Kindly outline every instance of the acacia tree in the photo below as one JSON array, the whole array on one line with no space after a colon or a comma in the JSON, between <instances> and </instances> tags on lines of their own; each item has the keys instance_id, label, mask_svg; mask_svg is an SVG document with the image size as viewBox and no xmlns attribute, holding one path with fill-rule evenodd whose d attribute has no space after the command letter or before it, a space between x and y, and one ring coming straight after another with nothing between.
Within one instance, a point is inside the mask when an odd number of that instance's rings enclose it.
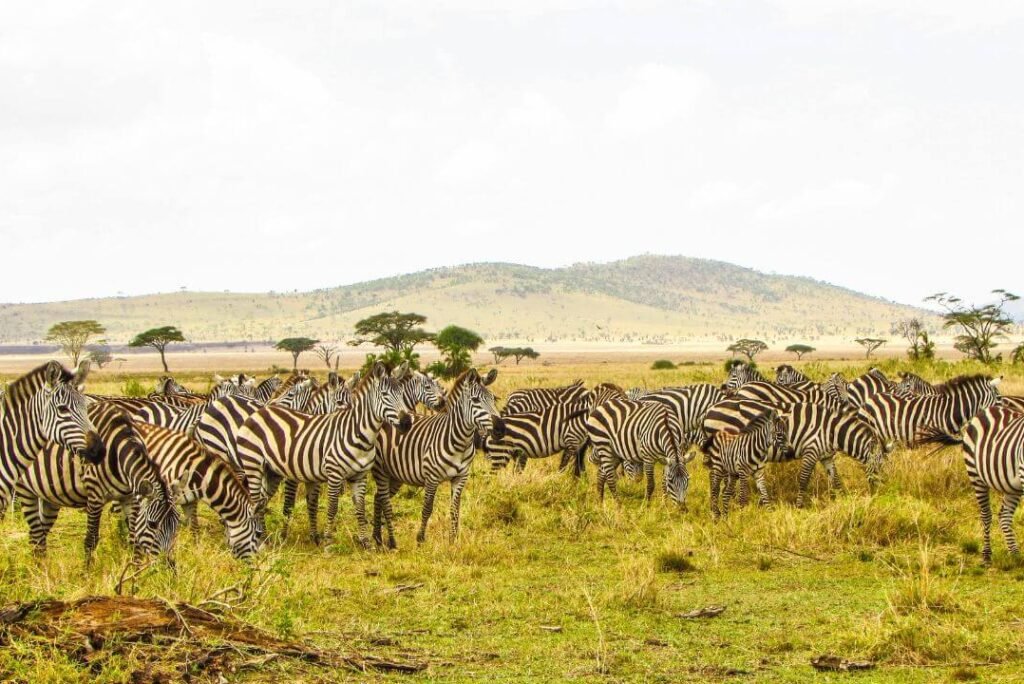
<instances>
[{"instance_id":1,"label":"acacia tree","mask_svg":"<svg viewBox=\"0 0 1024 684\"><path fill-rule=\"evenodd\" d=\"M414 351L415 346L434 340L435 335L419 326L426 322L426 317L416 313L402 313L394 311L377 314L358 321L355 326L356 337L347 343L351 346L358 346L367 343L386 349L379 359L395 367L403 362L407 362L411 368L419 369L419 356ZM378 357L372 354L367 356L367 363L372 364Z\"/></svg>"},{"instance_id":2,"label":"acacia tree","mask_svg":"<svg viewBox=\"0 0 1024 684\"><path fill-rule=\"evenodd\" d=\"M494 361L495 365L499 365L502 361L509 357L509 354L507 348L500 346L495 346L488 349L488 352L492 353L494 357Z\"/></svg>"},{"instance_id":3,"label":"acacia tree","mask_svg":"<svg viewBox=\"0 0 1024 684\"><path fill-rule=\"evenodd\" d=\"M517 366L523 358L536 359L541 355L530 347L518 347L516 348L512 348L507 350L508 353L515 358L516 364Z\"/></svg>"},{"instance_id":4,"label":"acacia tree","mask_svg":"<svg viewBox=\"0 0 1024 684\"><path fill-rule=\"evenodd\" d=\"M743 338L730 345L726 350L734 354L740 353L747 357L749 363L753 364L755 356L759 353L768 349L767 344L760 340Z\"/></svg>"},{"instance_id":5,"label":"acacia tree","mask_svg":"<svg viewBox=\"0 0 1024 684\"><path fill-rule=\"evenodd\" d=\"M870 358L872 353L883 345L889 340L876 338L862 338L854 340L866 349L866 358Z\"/></svg>"},{"instance_id":6,"label":"acacia tree","mask_svg":"<svg viewBox=\"0 0 1024 684\"><path fill-rule=\"evenodd\" d=\"M444 360L431 365L430 369L438 375L447 378L455 377L464 371L469 369L472 361L471 354L479 348L484 342L483 338L473 331L454 325L450 325L439 331L434 340L434 344L442 353Z\"/></svg>"},{"instance_id":7,"label":"acacia tree","mask_svg":"<svg viewBox=\"0 0 1024 684\"><path fill-rule=\"evenodd\" d=\"M944 328L957 328L960 332L954 339L954 348L971 358L988 364L1001 359L1001 355L993 357L992 352L1005 337L1012 327L1014 321L1004 310L1005 304L1018 300L1019 296L1002 289L997 289L992 292L999 297L997 302L981 306L967 306L960 298L944 293L938 293L925 299L925 301L933 301L944 310Z\"/></svg>"},{"instance_id":8,"label":"acacia tree","mask_svg":"<svg viewBox=\"0 0 1024 684\"><path fill-rule=\"evenodd\" d=\"M318 344L319 340L303 337L296 337L294 338L286 338L281 340L275 345L275 349L291 353L293 357L293 371L297 370L297 360L301 353L312 350Z\"/></svg>"},{"instance_id":9,"label":"acacia tree","mask_svg":"<svg viewBox=\"0 0 1024 684\"><path fill-rule=\"evenodd\" d=\"M919 318L912 318L892 323L891 334L904 338L909 343L908 356L913 361L934 358L934 343L930 339L924 324Z\"/></svg>"},{"instance_id":10,"label":"acacia tree","mask_svg":"<svg viewBox=\"0 0 1024 684\"><path fill-rule=\"evenodd\" d=\"M98 345L90 345L87 349L87 353L85 358L94 363L97 367L101 369L106 365L114 361L110 348L106 343L101 341Z\"/></svg>"},{"instance_id":11,"label":"acacia tree","mask_svg":"<svg viewBox=\"0 0 1024 684\"><path fill-rule=\"evenodd\" d=\"M322 343L317 345L314 349L315 354L323 361L328 369L331 369L332 359L337 353L337 348L333 345L332 345Z\"/></svg>"},{"instance_id":12,"label":"acacia tree","mask_svg":"<svg viewBox=\"0 0 1024 684\"><path fill-rule=\"evenodd\" d=\"M801 360L804 354L816 351L814 347L804 344L794 344L787 347L784 351L796 354L797 360Z\"/></svg>"},{"instance_id":13,"label":"acacia tree","mask_svg":"<svg viewBox=\"0 0 1024 684\"><path fill-rule=\"evenodd\" d=\"M138 334L128 343L128 347L151 347L157 350L159 353L164 372L170 372L165 357L165 350L168 344L186 341L183 334L176 326L162 326L164 327L153 328Z\"/></svg>"},{"instance_id":14,"label":"acacia tree","mask_svg":"<svg viewBox=\"0 0 1024 684\"><path fill-rule=\"evenodd\" d=\"M101 335L106 331L104 326L94 320L76 320L59 322L51 326L47 333L46 341L53 342L59 345L64 353L68 355L73 366L77 367L83 351L89 340L94 336Z\"/></svg>"}]
</instances>

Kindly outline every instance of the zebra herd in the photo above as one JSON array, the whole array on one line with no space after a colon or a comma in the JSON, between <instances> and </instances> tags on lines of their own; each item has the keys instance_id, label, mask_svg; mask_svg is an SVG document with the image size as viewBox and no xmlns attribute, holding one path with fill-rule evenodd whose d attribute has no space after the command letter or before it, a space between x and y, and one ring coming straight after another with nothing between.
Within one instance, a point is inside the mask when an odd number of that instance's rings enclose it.
<instances>
[{"instance_id":1,"label":"zebra herd","mask_svg":"<svg viewBox=\"0 0 1024 684\"><path fill-rule=\"evenodd\" d=\"M876 368L849 381L837 373L818 384L790 365L779 366L772 382L750 365L735 364L722 385L705 383L647 391L602 383L588 389L581 380L565 387L517 389L509 394L501 411L490 388L498 372L465 371L446 391L436 379L403 365L391 370L380 363L346 381L333 372L323 383L304 373L257 382L249 376L216 377L210 394L196 394L166 376L148 398L130 398L85 394L86 362L74 373L50 361L13 382L0 403L0 515L15 496L27 521L32 548L41 553L61 508L83 508L88 516L84 547L88 562L97 546L102 512L108 503L117 502L126 519L130 544L137 554L171 553L182 516L196 534L198 503L211 507L221 522L231 553L242 559L253 557L266 537L266 512L277 489L282 488L285 535L299 484L304 485L311 538L319 543L318 507L321 485L327 486L326 536L335 534L340 496L349 487L358 543L366 549L371 542L395 548L393 496L404 485L425 489L417 542L425 539L438 488L447 481L451 489L450 537L458 535L461 500L478 448L483 450L493 470L559 454L561 467L579 476L593 463L598 495L617 494L618 473L645 480L647 499L655 494L655 466L663 466L663 492L670 501L685 507L690 481L689 465L699 451L709 472L712 516L726 515L738 487L741 505L755 487L761 505L772 501L764 471L769 463L800 460L796 506L805 506L812 472L821 463L834 490L842 487L834 459L841 452L863 465L872 490L894 445L962 444L969 477L982 514L985 562L991 560L989 491L994 488L1004 496L998 521L1012 553L1018 550L1011 523L1024 483L1024 398L999 396L999 378L966 375L935 386L908 372L894 382ZM368 483L374 481L372 529L366 507Z\"/></svg>"}]
</instances>

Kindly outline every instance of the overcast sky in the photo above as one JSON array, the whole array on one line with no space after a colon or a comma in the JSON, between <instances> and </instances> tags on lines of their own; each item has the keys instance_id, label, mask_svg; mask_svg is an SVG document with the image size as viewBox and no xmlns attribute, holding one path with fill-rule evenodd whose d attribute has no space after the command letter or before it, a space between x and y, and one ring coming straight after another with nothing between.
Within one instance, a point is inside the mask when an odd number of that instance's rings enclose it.
<instances>
[{"instance_id":1,"label":"overcast sky","mask_svg":"<svg viewBox=\"0 0 1024 684\"><path fill-rule=\"evenodd\" d=\"M506 261L545 266L612 260L646 252L715 258L778 273L806 275L910 304L940 289L980 300L994 287L1022 290L1024 159L1024 3L950 0L806 0L726 1L448 0L273 2L7 2L0 3L0 301L31 301L175 290L303 290L470 261Z\"/></svg>"}]
</instances>

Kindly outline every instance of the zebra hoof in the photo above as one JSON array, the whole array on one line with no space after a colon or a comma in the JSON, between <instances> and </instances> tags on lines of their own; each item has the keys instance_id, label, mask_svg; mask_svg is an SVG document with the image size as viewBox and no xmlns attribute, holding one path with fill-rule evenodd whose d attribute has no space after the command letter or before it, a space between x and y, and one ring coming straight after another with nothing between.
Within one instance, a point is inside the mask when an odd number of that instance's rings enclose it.
<instances>
[{"instance_id":1,"label":"zebra hoof","mask_svg":"<svg viewBox=\"0 0 1024 684\"><path fill-rule=\"evenodd\" d=\"M419 534L418 532L416 539L417 543L421 544L425 542L425 534L424 532L420 532Z\"/></svg>"},{"instance_id":2,"label":"zebra hoof","mask_svg":"<svg viewBox=\"0 0 1024 684\"><path fill-rule=\"evenodd\" d=\"M368 538L361 537L356 539L357 544L362 550L366 551L370 549L370 543Z\"/></svg>"}]
</instances>

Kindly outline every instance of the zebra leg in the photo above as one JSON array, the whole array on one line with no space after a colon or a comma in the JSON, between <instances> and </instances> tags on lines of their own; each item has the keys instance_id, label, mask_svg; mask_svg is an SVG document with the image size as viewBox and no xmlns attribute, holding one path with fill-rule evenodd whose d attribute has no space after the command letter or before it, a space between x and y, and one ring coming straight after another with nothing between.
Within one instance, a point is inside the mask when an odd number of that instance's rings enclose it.
<instances>
[{"instance_id":1,"label":"zebra leg","mask_svg":"<svg viewBox=\"0 0 1024 684\"><path fill-rule=\"evenodd\" d=\"M382 520L384 513L386 502L390 497L390 483L388 477L377 472L373 472L373 477L376 485L375 489L373 519L373 529L372 534L373 540L378 547L383 546L382 531Z\"/></svg>"},{"instance_id":2,"label":"zebra leg","mask_svg":"<svg viewBox=\"0 0 1024 684\"><path fill-rule=\"evenodd\" d=\"M199 531L199 523L197 509L198 499L182 502L181 507L191 533L194 540L198 539Z\"/></svg>"},{"instance_id":3,"label":"zebra leg","mask_svg":"<svg viewBox=\"0 0 1024 684\"><path fill-rule=\"evenodd\" d=\"M423 543L425 540L425 536L429 520L432 515L435 497L439 483L436 481L428 481L425 486L425 492L421 518L421 526L416 538L418 543Z\"/></svg>"},{"instance_id":4,"label":"zebra leg","mask_svg":"<svg viewBox=\"0 0 1024 684\"><path fill-rule=\"evenodd\" d=\"M760 506L768 506L772 503L768 493L764 469L763 467L757 469L752 475L759 494L758 502Z\"/></svg>"},{"instance_id":5,"label":"zebra leg","mask_svg":"<svg viewBox=\"0 0 1024 684\"><path fill-rule=\"evenodd\" d=\"M45 555L48 533L56 518L55 512L48 526L45 522L45 511L42 500L32 497L21 495L19 501L22 513L29 527L30 542L36 555Z\"/></svg>"},{"instance_id":6,"label":"zebra leg","mask_svg":"<svg viewBox=\"0 0 1024 684\"><path fill-rule=\"evenodd\" d=\"M358 534L357 540L360 546L364 549L369 549L368 524L365 508L365 503L367 484L367 479L365 473L355 479L350 481L352 501L357 522ZM330 520L328 525L333 529L334 521Z\"/></svg>"},{"instance_id":7,"label":"zebra leg","mask_svg":"<svg viewBox=\"0 0 1024 684\"><path fill-rule=\"evenodd\" d=\"M643 463L643 469L646 480L646 485L645 500L649 502L652 498L655 487L655 481L654 464L653 460L648 460Z\"/></svg>"},{"instance_id":8,"label":"zebra leg","mask_svg":"<svg viewBox=\"0 0 1024 684\"><path fill-rule=\"evenodd\" d=\"M732 473L726 476L725 490L724 490L722 507L723 515L728 515L730 503L734 495L738 477Z\"/></svg>"},{"instance_id":9,"label":"zebra leg","mask_svg":"<svg viewBox=\"0 0 1024 684\"><path fill-rule=\"evenodd\" d=\"M976 499L979 508L983 532L983 539L982 560L983 564L988 565L991 563L991 524L992 518L990 502L990 492L988 486L984 483L978 481L973 483Z\"/></svg>"},{"instance_id":10,"label":"zebra leg","mask_svg":"<svg viewBox=\"0 0 1024 684\"><path fill-rule=\"evenodd\" d=\"M710 505L713 518L716 519L720 516L719 501L719 497L722 481L721 475L716 469L712 469L709 474L710 492Z\"/></svg>"},{"instance_id":11,"label":"zebra leg","mask_svg":"<svg viewBox=\"0 0 1024 684\"><path fill-rule=\"evenodd\" d=\"M1014 493L1004 494L999 516L999 524L1010 553L1014 555L1019 554L1019 549L1013 529L1013 521L1014 515L1021 497L1020 491Z\"/></svg>"},{"instance_id":12,"label":"zebra leg","mask_svg":"<svg viewBox=\"0 0 1024 684\"><path fill-rule=\"evenodd\" d=\"M394 532L392 499L397 492L401 485L398 481L389 481L387 485L384 512L388 535L388 546L391 550L397 548Z\"/></svg>"},{"instance_id":13,"label":"zebra leg","mask_svg":"<svg viewBox=\"0 0 1024 684\"><path fill-rule=\"evenodd\" d=\"M605 486L608 482L610 477L614 476L614 471L617 466L611 463L611 451L604 447L599 447L594 445L594 457L598 468L597 487L599 498L603 503Z\"/></svg>"},{"instance_id":14,"label":"zebra leg","mask_svg":"<svg viewBox=\"0 0 1024 684\"><path fill-rule=\"evenodd\" d=\"M460 521L461 497L463 490L468 479L468 474L459 476L451 480L451 494L450 517L451 521L450 534L450 543L454 543L458 536Z\"/></svg>"},{"instance_id":15,"label":"zebra leg","mask_svg":"<svg viewBox=\"0 0 1024 684\"><path fill-rule=\"evenodd\" d=\"M738 503L740 507L745 507L749 504L750 487L749 474L743 471L739 476L739 492Z\"/></svg>"},{"instance_id":16,"label":"zebra leg","mask_svg":"<svg viewBox=\"0 0 1024 684\"><path fill-rule=\"evenodd\" d=\"M525 453L517 452L516 460L514 468L515 472L520 473L524 471L528 460L528 458Z\"/></svg>"},{"instance_id":17,"label":"zebra leg","mask_svg":"<svg viewBox=\"0 0 1024 684\"><path fill-rule=\"evenodd\" d=\"M86 509L87 517L87 529L84 541L84 549L86 557L86 565L91 566L93 553L98 545L99 535L99 528L103 507L105 503L102 499L90 499L87 503ZM133 550L137 552L134 518L133 514L135 506L126 507L126 515L128 516L130 535Z\"/></svg>"},{"instance_id":18,"label":"zebra leg","mask_svg":"<svg viewBox=\"0 0 1024 684\"><path fill-rule=\"evenodd\" d=\"M319 545L321 540L317 527L318 508L320 484L312 482L305 482L307 511L309 520L310 538L314 545Z\"/></svg>"},{"instance_id":19,"label":"zebra leg","mask_svg":"<svg viewBox=\"0 0 1024 684\"><path fill-rule=\"evenodd\" d=\"M834 498L837 492L843 491L843 485L837 469L834 454L822 459L821 462L827 473L831 490L830 494Z\"/></svg>"},{"instance_id":20,"label":"zebra leg","mask_svg":"<svg viewBox=\"0 0 1024 684\"><path fill-rule=\"evenodd\" d=\"M334 532L334 528L340 504L340 497L343 492L344 486L344 482L343 477L339 474L329 473L327 489L328 491L327 516L326 534L330 537Z\"/></svg>"},{"instance_id":21,"label":"zebra leg","mask_svg":"<svg viewBox=\"0 0 1024 684\"><path fill-rule=\"evenodd\" d=\"M282 511L282 515L286 520L290 518L293 512L297 496L298 482L290 480L285 480L284 485Z\"/></svg>"},{"instance_id":22,"label":"zebra leg","mask_svg":"<svg viewBox=\"0 0 1024 684\"><path fill-rule=\"evenodd\" d=\"M798 481L799 487L796 505L798 508L802 508L806 500L810 481L818 461L817 454L809 452L804 454L801 460L801 464Z\"/></svg>"}]
</instances>

